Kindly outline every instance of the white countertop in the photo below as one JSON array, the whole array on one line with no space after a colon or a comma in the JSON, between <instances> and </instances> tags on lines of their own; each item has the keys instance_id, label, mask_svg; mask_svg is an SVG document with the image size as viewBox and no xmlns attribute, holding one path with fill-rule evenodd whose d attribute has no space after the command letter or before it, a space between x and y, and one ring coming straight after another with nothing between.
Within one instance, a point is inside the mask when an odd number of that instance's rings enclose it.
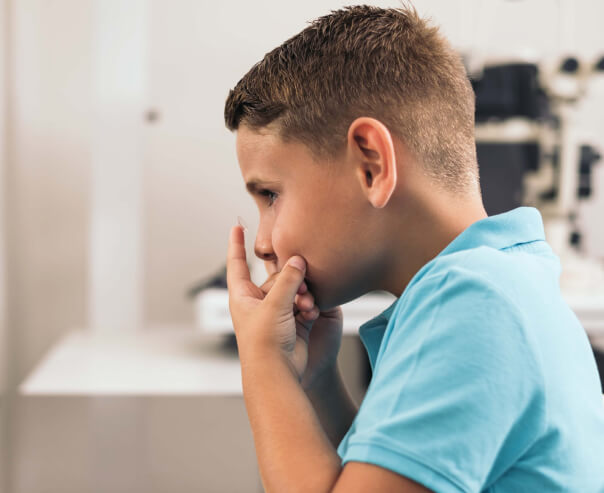
<instances>
[{"instance_id":1,"label":"white countertop","mask_svg":"<svg viewBox=\"0 0 604 493\"><path fill-rule=\"evenodd\" d=\"M234 348L225 346L225 337L207 336L194 329L179 329L146 330L130 335L101 336L89 330L79 330L69 333L50 350L19 388L21 394L26 395L242 395L239 358Z\"/></svg>"}]
</instances>

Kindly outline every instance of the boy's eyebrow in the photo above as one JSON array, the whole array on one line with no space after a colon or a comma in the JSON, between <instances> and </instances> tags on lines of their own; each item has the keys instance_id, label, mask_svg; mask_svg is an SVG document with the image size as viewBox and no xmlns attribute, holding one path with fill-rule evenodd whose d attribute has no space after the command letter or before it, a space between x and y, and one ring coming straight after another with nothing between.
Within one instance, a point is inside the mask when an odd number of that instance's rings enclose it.
<instances>
[{"instance_id":1,"label":"boy's eyebrow","mask_svg":"<svg viewBox=\"0 0 604 493\"><path fill-rule=\"evenodd\" d=\"M274 186L276 182L269 182L254 178L255 179L252 179L246 183L246 189L247 189L249 193L253 194L257 192L259 190L265 187Z\"/></svg>"}]
</instances>

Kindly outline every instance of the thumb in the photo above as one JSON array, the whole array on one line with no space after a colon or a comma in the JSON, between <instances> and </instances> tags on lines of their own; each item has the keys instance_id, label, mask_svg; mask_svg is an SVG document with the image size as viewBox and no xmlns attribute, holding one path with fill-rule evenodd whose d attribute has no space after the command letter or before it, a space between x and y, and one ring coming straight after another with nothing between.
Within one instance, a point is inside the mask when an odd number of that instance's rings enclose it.
<instances>
[{"instance_id":1,"label":"thumb","mask_svg":"<svg viewBox=\"0 0 604 493\"><path fill-rule=\"evenodd\" d=\"M304 279L306 266L306 263L302 257L295 256L290 258L285 266L279 274L273 286L265 298L269 300L269 303L277 305L290 310L295 301L295 297Z\"/></svg>"}]
</instances>

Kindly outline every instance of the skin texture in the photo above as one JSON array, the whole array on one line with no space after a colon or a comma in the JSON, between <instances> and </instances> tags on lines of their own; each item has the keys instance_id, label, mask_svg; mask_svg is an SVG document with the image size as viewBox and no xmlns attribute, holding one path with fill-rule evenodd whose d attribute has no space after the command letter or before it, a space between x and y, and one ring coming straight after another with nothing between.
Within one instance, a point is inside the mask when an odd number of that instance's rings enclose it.
<instances>
[{"instance_id":1,"label":"skin texture","mask_svg":"<svg viewBox=\"0 0 604 493\"><path fill-rule=\"evenodd\" d=\"M254 253L265 261L269 277L261 287L252 284L247 266L242 227L236 226L231 230L227 259L229 304L241 360L244 398L253 434L261 476L266 491L348 492L361 491L422 492L427 488L391 471L369 463L348 462L343 468L335 447L356 412L343 391L329 390L338 380L336 357L341 342L342 322L340 305L373 290L385 290L399 297L414 274L473 222L487 217L478 191L469 192L465 197L452 196L435 186L409 152L378 120L359 117L349 128L346 147L335 162L316 162L305 145L295 141L283 142L272 128L254 132L242 125L237 132L237 154L244 183L263 181L250 189L261 213ZM288 263L295 259L300 261L299 269Z\"/></svg>"}]
</instances>

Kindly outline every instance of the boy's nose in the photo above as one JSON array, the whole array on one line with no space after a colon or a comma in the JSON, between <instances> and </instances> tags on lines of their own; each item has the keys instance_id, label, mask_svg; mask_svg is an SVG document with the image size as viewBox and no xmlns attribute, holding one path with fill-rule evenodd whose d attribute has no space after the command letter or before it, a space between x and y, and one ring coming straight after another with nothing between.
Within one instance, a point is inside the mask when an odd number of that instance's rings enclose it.
<instances>
[{"instance_id":1,"label":"boy's nose","mask_svg":"<svg viewBox=\"0 0 604 493\"><path fill-rule=\"evenodd\" d=\"M273 251L270 242L265 241L263 242L257 238L254 249L256 256L261 259L265 261L276 261L276 256Z\"/></svg>"},{"instance_id":2,"label":"boy's nose","mask_svg":"<svg viewBox=\"0 0 604 493\"><path fill-rule=\"evenodd\" d=\"M265 261L275 261L276 257L272 245L272 222L265 216L261 217L255 240L254 250L257 257Z\"/></svg>"}]
</instances>

